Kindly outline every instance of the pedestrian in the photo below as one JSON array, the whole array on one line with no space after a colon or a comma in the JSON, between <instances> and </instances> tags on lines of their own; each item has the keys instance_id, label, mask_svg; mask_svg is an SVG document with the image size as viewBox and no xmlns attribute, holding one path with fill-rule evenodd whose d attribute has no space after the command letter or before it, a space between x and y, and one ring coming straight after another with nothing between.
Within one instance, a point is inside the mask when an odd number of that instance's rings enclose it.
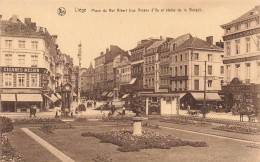
<instances>
[{"instance_id":1,"label":"pedestrian","mask_svg":"<svg viewBox=\"0 0 260 162\"><path fill-rule=\"evenodd\" d=\"M123 107L122 114L123 115L125 115L125 107Z\"/></svg>"},{"instance_id":2,"label":"pedestrian","mask_svg":"<svg viewBox=\"0 0 260 162\"><path fill-rule=\"evenodd\" d=\"M222 112L222 105L220 104L218 108L218 111L221 112Z\"/></svg>"},{"instance_id":3,"label":"pedestrian","mask_svg":"<svg viewBox=\"0 0 260 162\"><path fill-rule=\"evenodd\" d=\"M94 100L94 106L96 109L96 100Z\"/></svg>"},{"instance_id":4,"label":"pedestrian","mask_svg":"<svg viewBox=\"0 0 260 162\"><path fill-rule=\"evenodd\" d=\"M190 109L190 105L188 105L187 108L187 113L189 113Z\"/></svg>"},{"instance_id":5,"label":"pedestrian","mask_svg":"<svg viewBox=\"0 0 260 162\"><path fill-rule=\"evenodd\" d=\"M67 107L65 110L65 118L69 117L68 116L69 110Z\"/></svg>"}]
</instances>

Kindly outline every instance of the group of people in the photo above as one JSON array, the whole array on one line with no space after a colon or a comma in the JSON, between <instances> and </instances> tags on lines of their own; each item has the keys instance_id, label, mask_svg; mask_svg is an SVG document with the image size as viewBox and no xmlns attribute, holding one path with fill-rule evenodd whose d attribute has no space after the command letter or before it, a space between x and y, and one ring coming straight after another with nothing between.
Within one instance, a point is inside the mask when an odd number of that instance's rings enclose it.
<instances>
[{"instance_id":1,"label":"group of people","mask_svg":"<svg viewBox=\"0 0 260 162\"><path fill-rule=\"evenodd\" d=\"M69 110L69 108L65 108L65 109L63 112L60 107L55 107L55 118L58 118L62 116L66 118L70 117L73 118L73 109Z\"/></svg>"},{"instance_id":2,"label":"group of people","mask_svg":"<svg viewBox=\"0 0 260 162\"><path fill-rule=\"evenodd\" d=\"M248 105L238 104L234 104L232 108L231 107L232 116L234 116L238 114L249 113L257 113L257 108L254 107L254 105Z\"/></svg>"}]
</instances>

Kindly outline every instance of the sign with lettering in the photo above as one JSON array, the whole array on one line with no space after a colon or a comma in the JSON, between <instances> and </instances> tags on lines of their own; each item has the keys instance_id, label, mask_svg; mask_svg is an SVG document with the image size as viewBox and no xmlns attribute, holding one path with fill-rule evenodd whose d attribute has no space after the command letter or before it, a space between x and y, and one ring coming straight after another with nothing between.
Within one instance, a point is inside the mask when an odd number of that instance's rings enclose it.
<instances>
[{"instance_id":1,"label":"sign with lettering","mask_svg":"<svg viewBox=\"0 0 260 162\"><path fill-rule=\"evenodd\" d=\"M260 28L256 28L254 29L253 29L237 33L231 34L232 35L223 36L223 40L226 41L233 39L235 39L248 36L260 33Z\"/></svg>"},{"instance_id":2,"label":"sign with lettering","mask_svg":"<svg viewBox=\"0 0 260 162\"><path fill-rule=\"evenodd\" d=\"M23 67L1 67L1 71L4 72L19 73L47 73L47 69L43 68L39 68Z\"/></svg>"},{"instance_id":3,"label":"sign with lettering","mask_svg":"<svg viewBox=\"0 0 260 162\"><path fill-rule=\"evenodd\" d=\"M256 60L260 60L260 55L256 56L253 56L249 57L239 58L227 60L223 60L223 63L226 64L234 63L241 62L251 61Z\"/></svg>"},{"instance_id":4,"label":"sign with lettering","mask_svg":"<svg viewBox=\"0 0 260 162\"><path fill-rule=\"evenodd\" d=\"M251 91L251 86L249 85L239 85L237 86L222 86L222 90L227 91Z\"/></svg>"}]
</instances>

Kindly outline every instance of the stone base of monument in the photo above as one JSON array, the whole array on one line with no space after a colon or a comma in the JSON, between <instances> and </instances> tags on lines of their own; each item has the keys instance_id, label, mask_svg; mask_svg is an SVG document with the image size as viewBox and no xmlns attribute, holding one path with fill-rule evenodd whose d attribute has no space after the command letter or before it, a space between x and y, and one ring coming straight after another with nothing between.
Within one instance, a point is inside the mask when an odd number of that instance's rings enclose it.
<instances>
[{"instance_id":1,"label":"stone base of monument","mask_svg":"<svg viewBox=\"0 0 260 162\"><path fill-rule=\"evenodd\" d=\"M117 108L122 108L123 106L123 102L117 99L115 99L112 101L112 105L113 105Z\"/></svg>"},{"instance_id":2,"label":"stone base of monument","mask_svg":"<svg viewBox=\"0 0 260 162\"><path fill-rule=\"evenodd\" d=\"M141 123L143 119L142 117L133 117L133 136L141 136L142 134L142 127Z\"/></svg>"}]
</instances>

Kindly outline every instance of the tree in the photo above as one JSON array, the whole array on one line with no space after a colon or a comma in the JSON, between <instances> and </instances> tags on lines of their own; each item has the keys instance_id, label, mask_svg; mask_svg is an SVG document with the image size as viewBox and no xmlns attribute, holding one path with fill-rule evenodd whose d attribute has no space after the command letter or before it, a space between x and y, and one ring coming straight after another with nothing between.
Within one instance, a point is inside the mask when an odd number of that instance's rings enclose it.
<instances>
[{"instance_id":1,"label":"tree","mask_svg":"<svg viewBox=\"0 0 260 162\"><path fill-rule=\"evenodd\" d=\"M137 115L135 116L141 116L139 115L143 112L145 112L145 106L143 100L141 99L142 98L136 95L130 95L129 97L129 101L127 105L125 105L127 109L131 110L132 111Z\"/></svg>"}]
</instances>

